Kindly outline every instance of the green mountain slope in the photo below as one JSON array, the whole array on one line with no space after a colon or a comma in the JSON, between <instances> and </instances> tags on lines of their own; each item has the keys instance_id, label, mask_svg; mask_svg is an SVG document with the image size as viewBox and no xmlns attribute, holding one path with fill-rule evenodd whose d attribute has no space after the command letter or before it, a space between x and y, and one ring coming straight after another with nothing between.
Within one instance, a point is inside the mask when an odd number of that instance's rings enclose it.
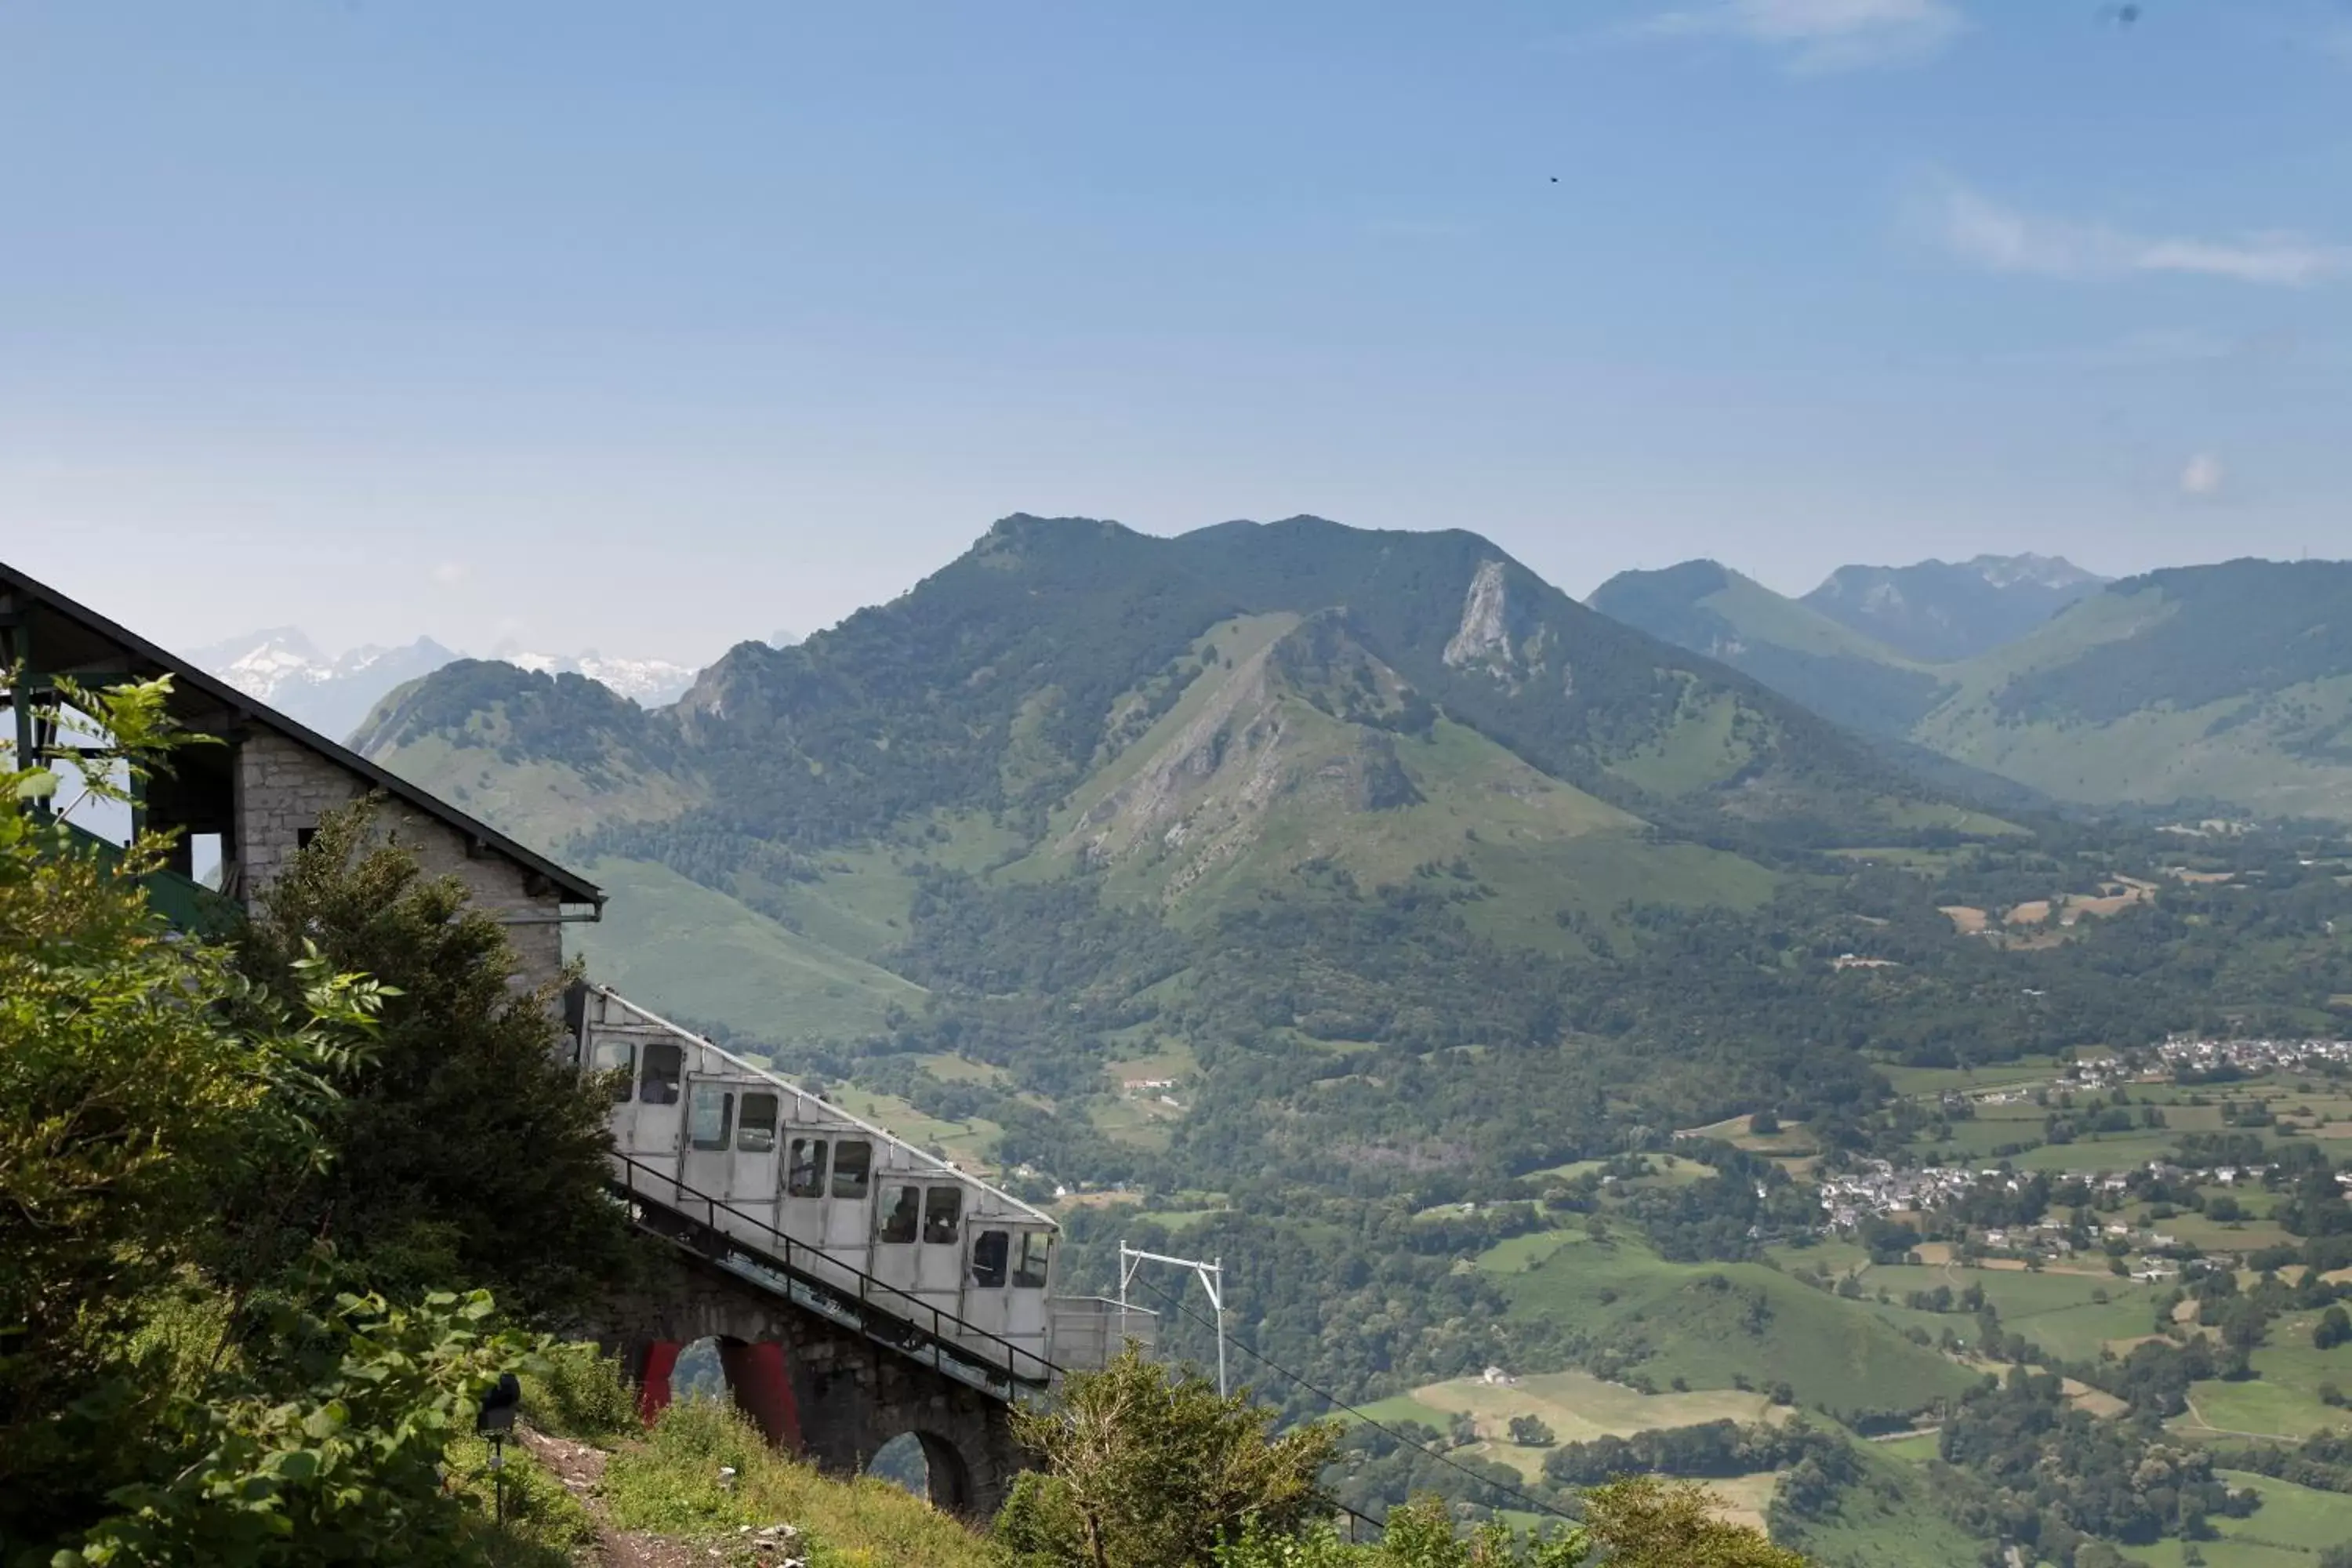
<instances>
[{"instance_id":1,"label":"green mountain slope","mask_svg":"<svg viewBox=\"0 0 2352 1568\"><path fill-rule=\"evenodd\" d=\"M1614 578L1593 595L1593 606L1675 644L1735 665L1777 690L1843 722L2058 799L2101 805L2212 803L2261 816L2352 816L2352 564L2246 561L2158 572L2097 590L2029 634L1964 661L1922 665L1708 561ZM1964 775L1926 773L1951 793L1983 797Z\"/></svg>"},{"instance_id":2,"label":"green mountain slope","mask_svg":"<svg viewBox=\"0 0 2352 1568\"><path fill-rule=\"evenodd\" d=\"M1623 573L1603 584L1588 600L1592 608L1668 641L1733 666L1835 722L1870 733L1901 736L1951 690L1948 681L1930 668L1800 601L1790 599L1711 561L1694 561L1659 571Z\"/></svg>"},{"instance_id":3,"label":"green mountain slope","mask_svg":"<svg viewBox=\"0 0 2352 1568\"><path fill-rule=\"evenodd\" d=\"M1914 729L1922 744L2063 797L2095 802L2220 801L2261 815L2352 818L2352 563L2245 561L2160 572L2116 583L2027 637L1957 670L1956 690Z\"/></svg>"},{"instance_id":4,"label":"green mountain slope","mask_svg":"<svg viewBox=\"0 0 2352 1568\"><path fill-rule=\"evenodd\" d=\"M1785 880L1781 858L1842 843L1990 825L1919 792L1853 739L1759 685L1594 615L1471 533L1374 533L1315 520L1222 525L1169 541L1089 521L1013 517L902 597L788 649L746 643L714 665L674 710L647 712L583 680L466 660L393 694L362 731L363 749L532 842L626 867L646 903L675 904L690 885L730 902L680 911L656 942L585 938L603 961L626 960L648 1001L772 1039L863 1035L892 997L878 975L921 980L911 917L919 889L957 875L987 890L1075 882L1098 902L1213 942L1221 921L1279 902L1341 905L1412 892L1423 921L1458 925L1474 940L1576 960L1615 940L1634 903L1753 908ZM730 930L724 964L697 957L691 931Z\"/></svg>"}]
</instances>

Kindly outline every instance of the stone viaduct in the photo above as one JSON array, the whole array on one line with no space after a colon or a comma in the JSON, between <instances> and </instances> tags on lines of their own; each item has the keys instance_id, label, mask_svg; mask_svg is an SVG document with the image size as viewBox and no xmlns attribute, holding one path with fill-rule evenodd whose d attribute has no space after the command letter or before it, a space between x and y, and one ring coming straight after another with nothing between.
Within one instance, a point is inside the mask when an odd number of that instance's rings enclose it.
<instances>
[{"instance_id":1,"label":"stone viaduct","mask_svg":"<svg viewBox=\"0 0 2352 1568\"><path fill-rule=\"evenodd\" d=\"M650 1422L670 1400L670 1376L684 1348L702 1339L716 1340L730 1394L772 1443L844 1478L862 1472L887 1441L910 1434L920 1446L935 1505L982 1521L994 1514L1024 1463L1005 1402L751 1283L681 1247L632 1290L611 1300L596 1326L600 1343L621 1357L638 1393L640 1413Z\"/></svg>"}]
</instances>

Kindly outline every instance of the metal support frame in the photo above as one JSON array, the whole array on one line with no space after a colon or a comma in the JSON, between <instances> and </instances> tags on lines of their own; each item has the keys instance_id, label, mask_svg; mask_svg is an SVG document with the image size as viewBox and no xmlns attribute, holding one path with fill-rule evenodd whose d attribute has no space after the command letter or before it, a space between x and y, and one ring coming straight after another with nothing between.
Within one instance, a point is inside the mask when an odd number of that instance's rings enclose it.
<instances>
[{"instance_id":1,"label":"metal support frame","mask_svg":"<svg viewBox=\"0 0 2352 1568\"><path fill-rule=\"evenodd\" d=\"M1119 1243L1119 1288L1118 1300L1123 1320L1128 1305L1128 1288L1137 1270L1145 1262L1160 1262L1191 1270L1200 1280L1213 1308L1217 1357L1217 1383L1221 1399L1228 1394L1221 1258L1206 1261L1167 1256L1130 1247L1122 1238Z\"/></svg>"}]
</instances>

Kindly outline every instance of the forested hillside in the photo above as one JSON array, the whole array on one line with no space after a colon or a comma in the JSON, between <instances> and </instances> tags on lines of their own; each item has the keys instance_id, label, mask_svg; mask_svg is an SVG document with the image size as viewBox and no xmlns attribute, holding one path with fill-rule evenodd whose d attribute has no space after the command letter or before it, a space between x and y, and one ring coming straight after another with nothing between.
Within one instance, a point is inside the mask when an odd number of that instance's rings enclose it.
<instances>
[{"instance_id":1,"label":"forested hillside","mask_svg":"<svg viewBox=\"0 0 2352 1568\"><path fill-rule=\"evenodd\" d=\"M1927 751L2054 800L2282 816L2352 817L2352 563L2245 561L2161 571L2092 590L2051 619L1970 658L1925 663L1818 613L1815 595L1791 601L1710 562L1620 575L1593 595L1593 606L1674 643L1735 665L1769 687L1852 727ZM1995 799L1958 773L1940 782L1979 798Z\"/></svg>"},{"instance_id":2,"label":"forested hillside","mask_svg":"<svg viewBox=\"0 0 2352 1568\"><path fill-rule=\"evenodd\" d=\"M1902 735L1949 691L1951 684L1929 667L1800 601L1789 599L1712 561L1693 561L1659 571L1622 573L1604 583L1588 600L1591 607L1668 641L1745 670L1763 683L1840 724L1868 733Z\"/></svg>"},{"instance_id":3,"label":"forested hillside","mask_svg":"<svg viewBox=\"0 0 2352 1568\"><path fill-rule=\"evenodd\" d=\"M1225 1258L1243 1372L1296 1418L1328 1413L1324 1394L1383 1401L1341 1450L1346 1496L1377 1509L1425 1487L1482 1510L1549 1495L1538 1448L1504 1440L1500 1417L1549 1410L1595 1436L1806 1410L1828 1439L1739 1438L1780 1531L1831 1563L1945 1563L2007 1505L1977 1469L1919 1475L1848 1445L1846 1435L1931 1417L1982 1375L1927 1316L1871 1315L1798 1278L1822 1223L1820 1179L1953 1131L1909 1098L1911 1078L2152 1045L2173 1032L2307 1034L2352 1010L2352 863L2326 838L2273 831L2206 837L1955 804L1890 756L1738 672L1577 606L1471 534L1368 534L1310 520L1150 540L1106 523L1014 518L907 595L793 648L738 647L666 714L494 666L457 666L387 701L368 735L374 753L594 872L614 900L580 945L596 973L1061 1212L1072 1289L1111 1289L1117 1239ZM1764 593L1717 570L1698 596L1731 621ZM1206 1330L1169 1301L1164 1342L1206 1360ZM1478 1394L1490 1365L1540 1377L1541 1397ZM1855 634L1812 617L1822 658L1859 657Z\"/></svg>"},{"instance_id":4,"label":"forested hillside","mask_svg":"<svg viewBox=\"0 0 2352 1568\"><path fill-rule=\"evenodd\" d=\"M1961 668L1956 692L1919 722L1913 734L1921 743L2070 799L2149 803L2211 801L2257 815L2352 817L2352 563L2246 561L2158 572L2116 583L2021 641Z\"/></svg>"}]
</instances>

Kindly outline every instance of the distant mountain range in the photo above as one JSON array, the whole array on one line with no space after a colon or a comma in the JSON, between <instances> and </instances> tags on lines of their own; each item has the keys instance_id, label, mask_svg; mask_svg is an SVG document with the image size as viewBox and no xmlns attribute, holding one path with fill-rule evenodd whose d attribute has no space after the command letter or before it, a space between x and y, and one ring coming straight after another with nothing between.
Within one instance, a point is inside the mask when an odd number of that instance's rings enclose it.
<instances>
[{"instance_id":1,"label":"distant mountain range","mask_svg":"<svg viewBox=\"0 0 2352 1568\"><path fill-rule=\"evenodd\" d=\"M1552 955L1606 946L1628 903L1748 907L1779 884L1781 856L1848 842L1900 843L1914 834L2010 831L1906 776L1869 746L1742 674L1682 653L1575 602L1475 533L1361 531L1309 517L1151 538L1104 521L1014 516L906 595L787 647L745 641L703 672L675 708L651 711L501 664L460 661L393 694L356 739L365 752L530 840L594 860L595 875L631 891L608 924L585 932L601 971L740 1026L856 1032L918 994L926 969L894 955L923 866L998 866L1008 888L1102 887L1135 917L1193 930L1243 918L1276 897L1352 910L1360 888L1424 889L1394 907L1404 927L1452 928L1454 904L1484 887L1463 918L1482 938ZM777 984L806 1005L779 1011Z\"/></svg>"},{"instance_id":2,"label":"distant mountain range","mask_svg":"<svg viewBox=\"0 0 2352 1568\"><path fill-rule=\"evenodd\" d=\"M395 648L366 645L329 658L297 627L268 628L198 649L189 656L198 666L320 732L340 740L356 730L381 700L401 685L430 674L465 657L425 637ZM658 706L675 701L692 682L693 668L663 660L605 658L593 652L550 657L504 645L493 655L529 671L580 673L643 705Z\"/></svg>"},{"instance_id":3,"label":"distant mountain range","mask_svg":"<svg viewBox=\"0 0 2352 1568\"><path fill-rule=\"evenodd\" d=\"M2071 605L2094 593L2107 581L2061 558L2027 553L2011 556L1980 555L1966 563L1925 562L1902 567L1849 565L1839 569L1801 601L1833 621L1871 637L1908 658L1935 663L1970 658L2023 636Z\"/></svg>"},{"instance_id":4,"label":"distant mountain range","mask_svg":"<svg viewBox=\"0 0 2352 1568\"><path fill-rule=\"evenodd\" d=\"M1971 645L1969 656L1929 660L1854 627L1874 588L1861 569L1847 569L1804 599L1790 599L1717 563L1702 561L1612 578L1591 597L1591 606L1678 646L1726 662L1844 726L1911 743L2060 799L2095 804L2201 802L2259 815L2352 818L2352 563L2239 561L2101 583L2058 561L1984 557L1962 569L1933 563L1879 574L1885 604L1943 606L1941 621L1895 615L1914 647ZM1938 599L1911 584L1959 583L1974 583ZM2046 619L2040 608L2071 594L2074 599Z\"/></svg>"}]
</instances>

